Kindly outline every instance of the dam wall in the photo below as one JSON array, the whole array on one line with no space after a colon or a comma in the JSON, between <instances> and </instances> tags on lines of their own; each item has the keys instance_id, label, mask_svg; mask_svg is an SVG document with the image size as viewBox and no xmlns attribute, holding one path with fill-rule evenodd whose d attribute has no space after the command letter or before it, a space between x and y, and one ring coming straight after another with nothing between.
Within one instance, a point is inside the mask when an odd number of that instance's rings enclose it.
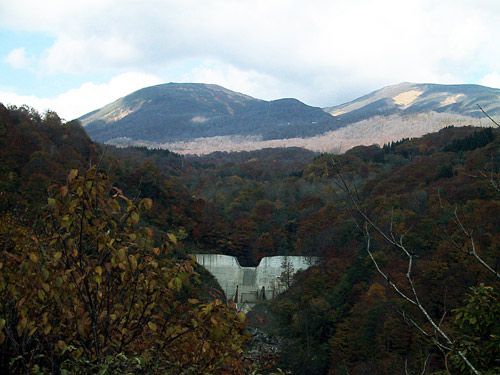
<instances>
[{"instance_id":1,"label":"dam wall","mask_svg":"<svg viewBox=\"0 0 500 375\"><path fill-rule=\"evenodd\" d=\"M287 274L292 274L298 271L307 269L318 262L318 257L290 256L281 256L263 257L257 267L242 267L236 258L232 256L217 254L192 254L195 256L197 263L206 268L216 279L223 290L227 298L239 303L252 303L262 299L272 299L277 295L285 290L287 286L280 276Z\"/></svg>"}]
</instances>

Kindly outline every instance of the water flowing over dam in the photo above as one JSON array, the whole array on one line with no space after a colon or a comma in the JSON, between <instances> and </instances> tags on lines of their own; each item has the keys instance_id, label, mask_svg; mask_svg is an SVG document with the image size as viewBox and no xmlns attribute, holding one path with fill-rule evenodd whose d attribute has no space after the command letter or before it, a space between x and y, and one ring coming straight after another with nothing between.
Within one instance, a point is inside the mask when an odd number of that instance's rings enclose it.
<instances>
[{"instance_id":1,"label":"water flowing over dam","mask_svg":"<svg viewBox=\"0 0 500 375\"><path fill-rule=\"evenodd\" d=\"M206 268L216 279L223 290L226 297L238 303L254 303L259 300L272 299L287 289L290 280L294 273L298 271L304 270L318 263L318 257L292 256L275 256L262 258L257 267L242 267L239 263L236 257L218 254L192 254L195 256L197 263Z\"/></svg>"}]
</instances>

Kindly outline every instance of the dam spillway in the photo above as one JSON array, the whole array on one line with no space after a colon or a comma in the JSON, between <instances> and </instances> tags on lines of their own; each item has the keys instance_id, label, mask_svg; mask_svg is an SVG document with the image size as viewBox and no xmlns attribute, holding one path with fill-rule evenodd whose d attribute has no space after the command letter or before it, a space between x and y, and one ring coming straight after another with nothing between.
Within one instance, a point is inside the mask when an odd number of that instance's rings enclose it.
<instances>
[{"instance_id":1,"label":"dam spillway","mask_svg":"<svg viewBox=\"0 0 500 375\"><path fill-rule=\"evenodd\" d=\"M231 299L237 303L254 303L258 300L263 299L272 299L286 289L288 285L284 279L284 275L307 269L311 266L318 263L318 257L292 256L275 256L262 258L257 267L242 267L239 263L236 257L218 254L192 254L196 259L197 263L207 269L216 279L223 290L227 299Z\"/></svg>"}]
</instances>

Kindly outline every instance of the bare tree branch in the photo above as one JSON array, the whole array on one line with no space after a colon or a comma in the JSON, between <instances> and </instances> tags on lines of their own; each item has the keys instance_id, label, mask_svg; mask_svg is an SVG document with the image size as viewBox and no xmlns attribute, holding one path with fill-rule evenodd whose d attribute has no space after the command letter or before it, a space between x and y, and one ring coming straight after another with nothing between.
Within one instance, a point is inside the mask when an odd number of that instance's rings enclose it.
<instances>
[{"instance_id":1,"label":"bare tree branch","mask_svg":"<svg viewBox=\"0 0 500 375\"><path fill-rule=\"evenodd\" d=\"M472 231L468 231L464 226L458 215L457 208L456 206L454 211L455 221L461 230L468 239L469 240L471 245L471 249L470 254L474 256L479 262L479 263L492 273L498 278L500 278L500 274L497 272L482 259L478 254L476 250L474 239L472 235Z\"/></svg>"},{"instance_id":2,"label":"bare tree branch","mask_svg":"<svg viewBox=\"0 0 500 375\"><path fill-rule=\"evenodd\" d=\"M412 273L414 262L414 254L406 248L403 241L404 235L399 236L399 240L392 231L393 225L391 215L391 222L390 231L388 234L378 226L368 215L361 206L359 199L359 195L354 194L335 163L333 165L336 170L336 175L339 181L336 185L342 189L349 199L355 212L360 215L364 222L364 232L366 243L366 250L371 260L378 272L398 295L411 304L417 307L425 318L425 319L432 327L434 331L434 336L432 336L423 329L412 319L408 319L416 328L428 338L432 337L432 341L436 346L449 352L455 347L455 342L441 327L441 321L438 323L431 317L427 310L421 302L413 280ZM407 268L405 276L411 291L411 295L404 291L382 270L374 256L371 249L371 241L370 228L376 232L389 244L400 250L407 260ZM481 374L478 371L461 350L457 350L458 355L475 375ZM444 343L439 341L444 339Z\"/></svg>"},{"instance_id":3,"label":"bare tree branch","mask_svg":"<svg viewBox=\"0 0 500 375\"><path fill-rule=\"evenodd\" d=\"M430 354L431 353L427 354L426 358L425 358L422 370L421 375L424 375L426 371L427 366L429 358L430 358Z\"/></svg>"},{"instance_id":4,"label":"bare tree branch","mask_svg":"<svg viewBox=\"0 0 500 375\"><path fill-rule=\"evenodd\" d=\"M486 117L492 121L496 126L500 128L500 124L493 119L478 103L477 105L478 107Z\"/></svg>"}]
</instances>

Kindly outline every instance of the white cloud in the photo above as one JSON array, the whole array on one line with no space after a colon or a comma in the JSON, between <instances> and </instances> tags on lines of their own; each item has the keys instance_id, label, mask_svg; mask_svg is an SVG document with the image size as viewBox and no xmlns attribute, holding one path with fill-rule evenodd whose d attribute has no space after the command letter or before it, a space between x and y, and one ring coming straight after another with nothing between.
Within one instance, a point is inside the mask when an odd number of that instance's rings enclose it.
<instances>
[{"instance_id":1,"label":"white cloud","mask_svg":"<svg viewBox=\"0 0 500 375\"><path fill-rule=\"evenodd\" d=\"M80 73L91 71L97 65L109 67L122 67L124 62L128 62L134 60L138 54L134 46L126 43L119 37L114 36L106 38L93 36L88 38L71 38L64 35L57 39L55 43L49 48L45 52L40 62L45 71L49 72Z\"/></svg>"},{"instance_id":2,"label":"white cloud","mask_svg":"<svg viewBox=\"0 0 500 375\"><path fill-rule=\"evenodd\" d=\"M237 1L217 0L145 0L140 2L111 0L46 0L42 8L33 0L0 1L0 24L13 29L47 33L55 37L55 43L42 54L39 69L50 73L138 70L160 74L166 66L183 60L218 61L220 65L198 68L197 72L188 67L184 74L205 80L214 79L219 83L226 82L231 88L270 97L290 89L290 94L315 105L332 105L381 86L402 81L449 83L470 82L471 77L483 76L500 70L500 49L490 48L500 41L500 0L378 0L241 0Z\"/></svg>"},{"instance_id":3,"label":"white cloud","mask_svg":"<svg viewBox=\"0 0 500 375\"><path fill-rule=\"evenodd\" d=\"M24 69L30 66L30 62L26 54L25 48L21 47L20 48L16 48L14 49L6 56L4 61L8 64L17 69Z\"/></svg>"},{"instance_id":4,"label":"white cloud","mask_svg":"<svg viewBox=\"0 0 500 375\"><path fill-rule=\"evenodd\" d=\"M71 119L76 118L100 107L143 87L158 84L162 82L160 78L154 75L136 72L130 72L121 74L111 79L109 82L100 84L90 83L85 83L75 89L70 90L51 98L42 98L34 96L24 96L9 92L0 92L0 102L9 105L9 104L20 105L27 104L42 112L48 109L56 111L62 117L66 119Z\"/></svg>"},{"instance_id":5,"label":"white cloud","mask_svg":"<svg viewBox=\"0 0 500 375\"><path fill-rule=\"evenodd\" d=\"M180 80L186 82L211 83L261 99L270 100L281 98L288 95L295 89L289 83L281 82L273 76L258 72L252 69L248 70L240 69L232 65L212 60L206 60L201 64L180 77Z\"/></svg>"},{"instance_id":6,"label":"white cloud","mask_svg":"<svg viewBox=\"0 0 500 375\"><path fill-rule=\"evenodd\" d=\"M482 85L496 88L500 88L500 73L494 72L493 72L484 76L479 82Z\"/></svg>"}]
</instances>

